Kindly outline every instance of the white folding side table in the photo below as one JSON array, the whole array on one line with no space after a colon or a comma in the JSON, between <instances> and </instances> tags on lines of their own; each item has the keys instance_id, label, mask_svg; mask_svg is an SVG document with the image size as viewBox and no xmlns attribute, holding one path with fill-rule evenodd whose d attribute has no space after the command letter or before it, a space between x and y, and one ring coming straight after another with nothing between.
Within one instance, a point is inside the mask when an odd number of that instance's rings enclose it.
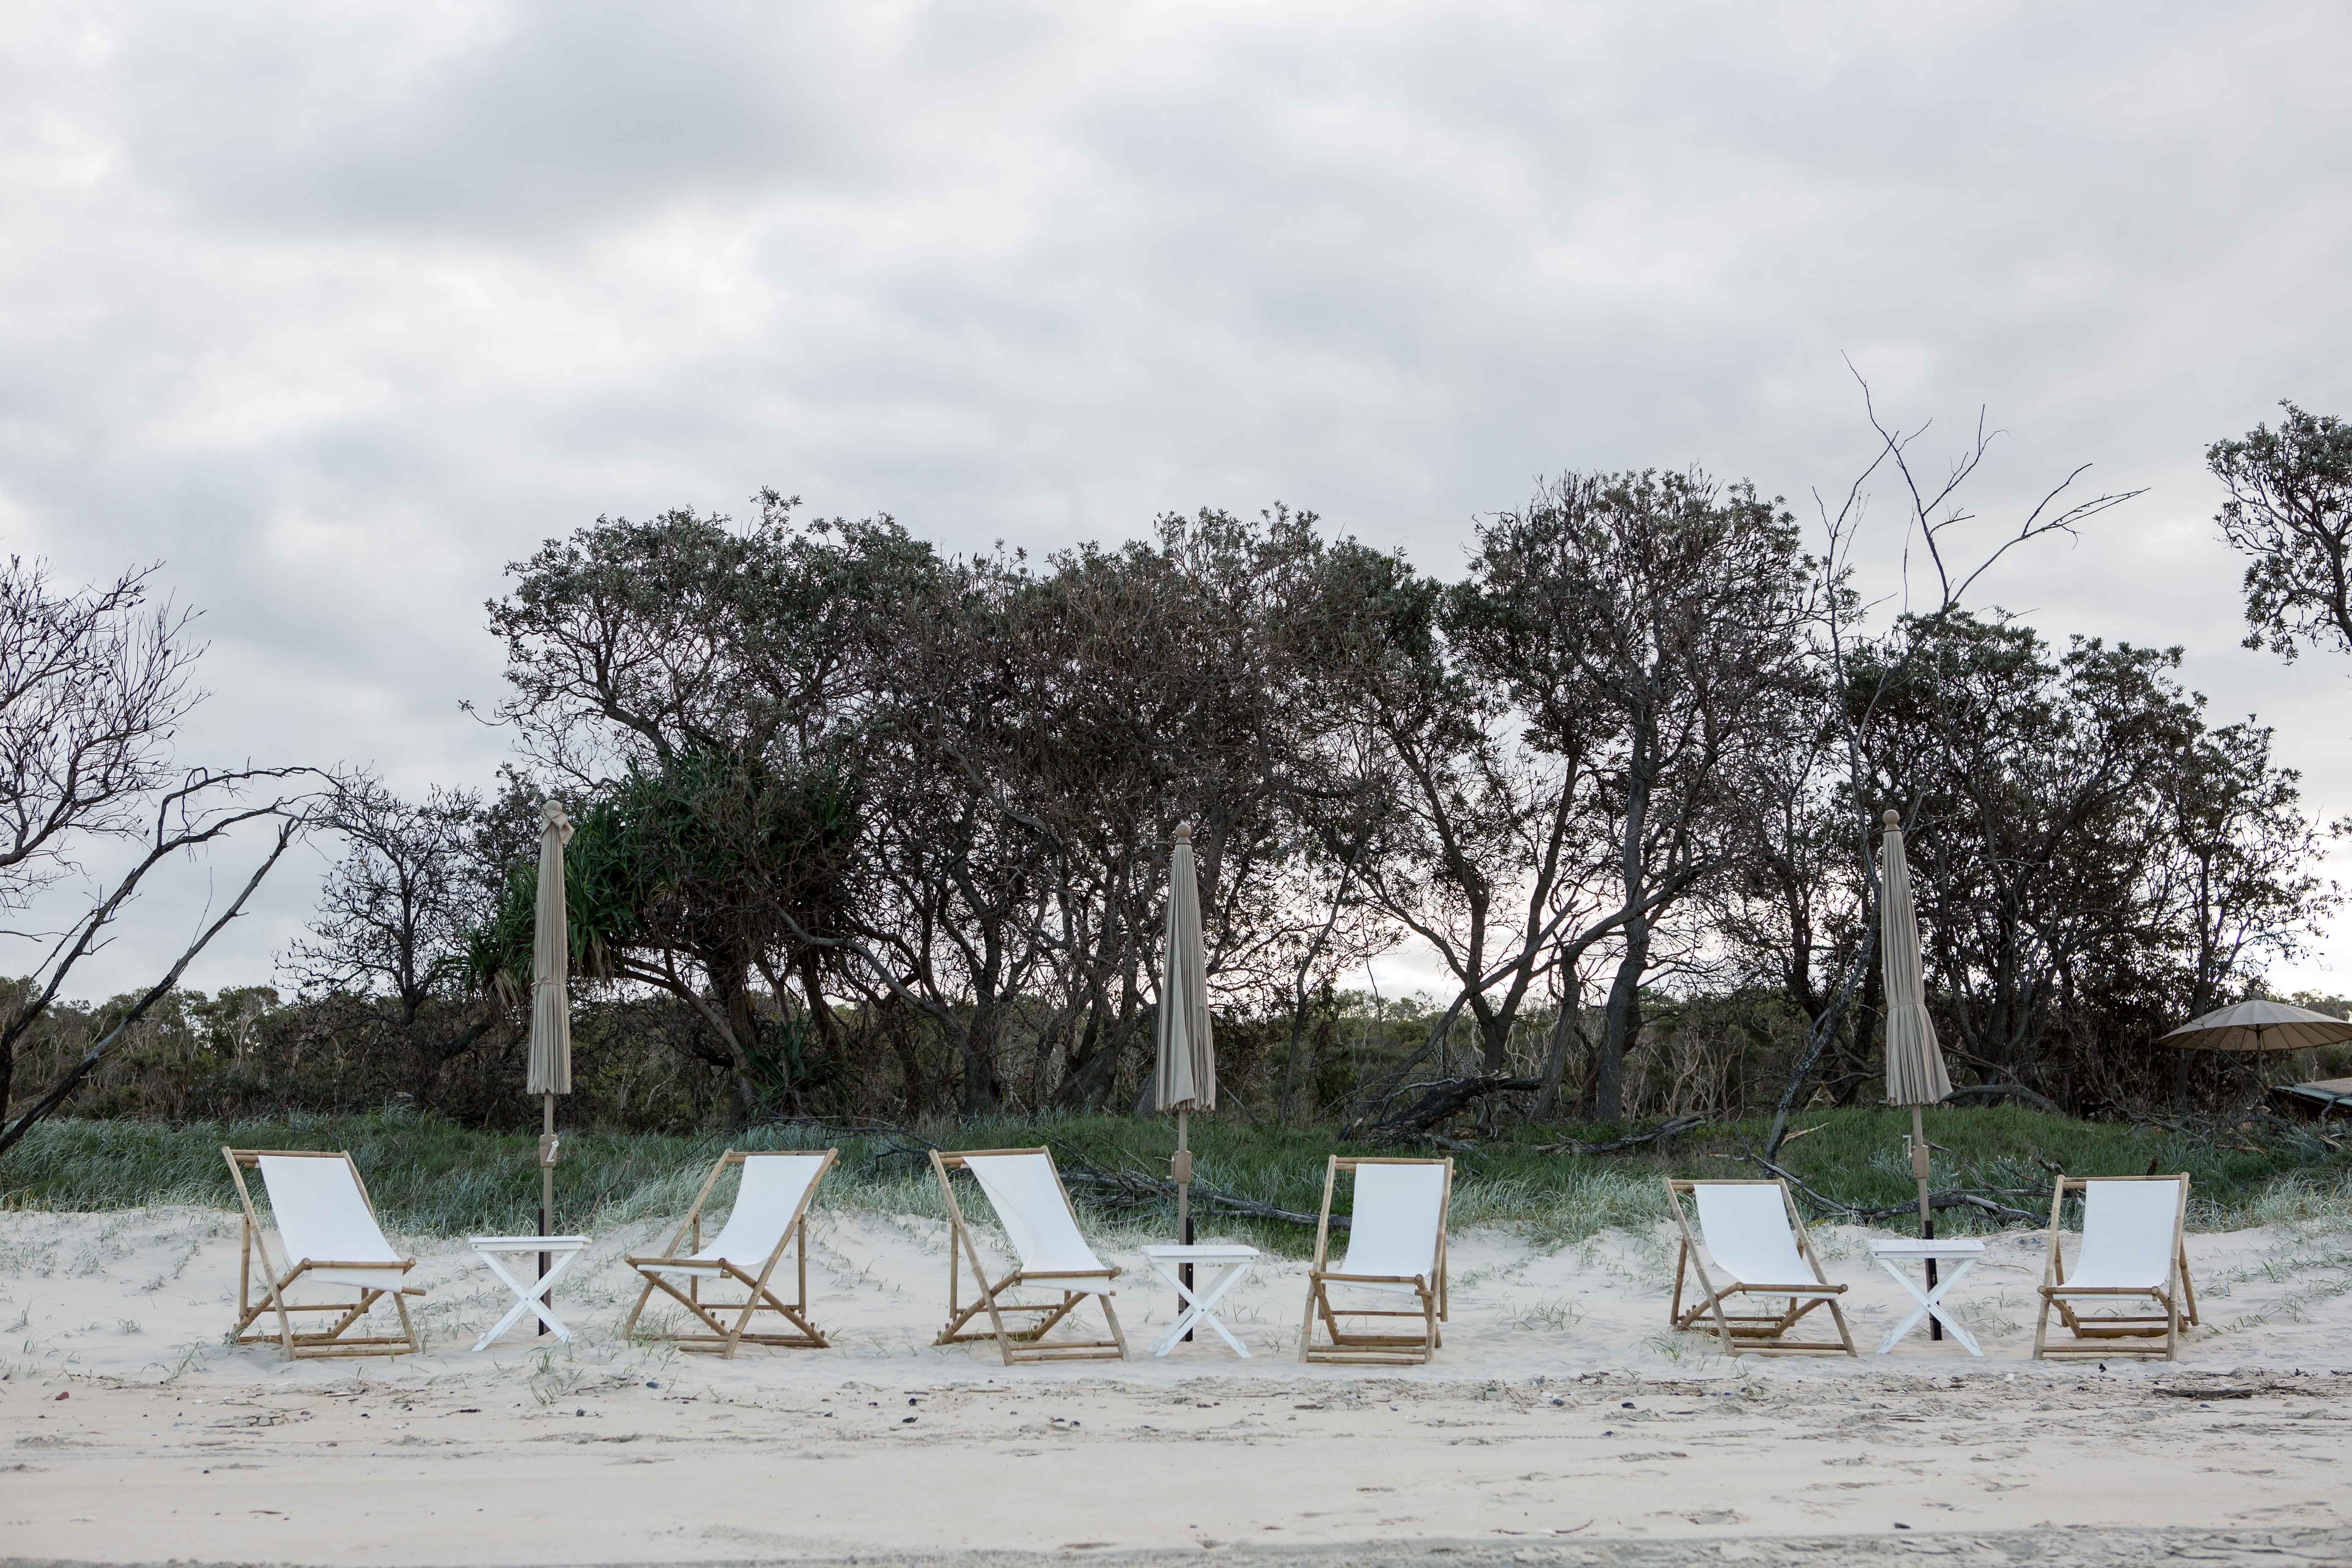
<instances>
[{"instance_id":1,"label":"white folding side table","mask_svg":"<svg viewBox=\"0 0 2352 1568\"><path fill-rule=\"evenodd\" d=\"M543 1298L589 1244L588 1237L469 1237L467 1241L478 1258L518 1299L513 1308L474 1343L473 1352L480 1352L530 1311L560 1340L568 1343L573 1336ZM547 1274L535 1279L519 1279L501 1258L541 1253L556 1255Z\"/></svg>"},{"instance_id":2,"label":"white folding side table","mask_svg":"<svg viewBox=\"0 0 2352 1568\"><path fill-rule=\"evenodd\" d=\"M1887 1239L1870 1242L1871 1256L1905 1290L1916 1304L1892 1330L1878 1347L1878 1354L1888 1354L1900 1340L1931 1313L1972 1356L1982 1357L1983 1352L1973 1335L1942 1307L1943 1297L1981 1259L1985 1244L1975 1240ZM1933 1289L1924 1289L1909 1268L1931 1259L1942 1264L1958 1264L1942 1276Z\"/></svg>"},{"instance_id":3,"label":"white folding side table","mask_svg":"<svg viewBox=\"0 0 2352 1568\"><path fill-rule=\"evenodd\" d=\"M1257 1249L1244 1245L1149 1246L1142 1249L1155 1269L1177 1292L1185 1305L1170 1331L1153 1347L1152 1355L1164 1358L1196 1327L1205 1323L1240 1357L1249 1360L1250 1352L1221 1322L1213 1310L1219 1301L1246 1275L1261 1256ZM1192 1286L1185 1285L1181 1269L1187 1263L1195 1267L1196 1277Z\"/></svg>"}]
</instances>

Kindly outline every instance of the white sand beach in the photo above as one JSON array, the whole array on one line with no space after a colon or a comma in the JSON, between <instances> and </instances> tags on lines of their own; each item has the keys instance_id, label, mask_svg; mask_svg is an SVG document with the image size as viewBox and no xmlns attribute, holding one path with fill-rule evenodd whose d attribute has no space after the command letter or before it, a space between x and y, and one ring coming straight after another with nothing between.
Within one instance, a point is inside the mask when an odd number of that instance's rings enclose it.
<instances>
[{"instance_id":1,"label":"white sand beach","mask_svg":"<svg viewBox=\"0 0 2352 1568\"><path fill-rule=\"evenodd\" d=\"M482 1355L467 1349L508 1300L459 1242L417 1239L428 1350L421 1357L286 1363L273 1347L225 1347L236 1279L237 1221L211 1210L0 1214L0 1560L453 1563L705 1563L992 1552L1092 1552L1510 1546L1520 1561L1642 1561L1640 1542L1704 1542L1714 1558L1822 1539L2078 1540L2168 1542L2210 1531L2326 1559L2352 1521L2352 1238L2336 1223L2190 1237L2204 1321L2177 1364L2030 1361L2040 1236L2003 1235L1956 1296L1987 1357L1915 1334L1885 1358L1870 1353L1904 1299L1864 1255L1864 1232L1817 1229L1832 1278L1847 1281L1861 1360L1726 1360L1703 1338L1664 1331L1672 1252L1663 1229L1543 1252L1497 1230L1455 1235L1452 1320L1435 1363L1406 1370L1299 1364L1295 1355L1304 1265L1271 1258L1231 1300L1226 1318L1254 1353L1245 1363L1206 1337L1157 1361L1147 1351L1175 1305L1130 1244L1103 1249L1129 1271L1119 1299L1135 1360L1006 1369L991 1347L932 1347L944 1300L945 1227L846 1207L816 1211L811 1268L814 1312L837 1347L823 1352L748 1349L733 1363L617 1338L634 1290L621 1255L655 1239L651 1224L600 1237L561 1297L579 1336L570 1347L519 1329Z\"/></svg>"}]
</instances>

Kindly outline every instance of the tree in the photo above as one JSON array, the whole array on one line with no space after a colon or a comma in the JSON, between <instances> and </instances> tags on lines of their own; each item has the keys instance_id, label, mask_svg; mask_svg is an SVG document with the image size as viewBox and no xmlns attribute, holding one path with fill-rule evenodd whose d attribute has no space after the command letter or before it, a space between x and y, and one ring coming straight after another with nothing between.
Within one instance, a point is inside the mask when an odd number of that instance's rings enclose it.
<instances>
[{"instance_id":1,"label":"tree","mask_svg":"<svg viewBox=\"0 0 2352 1568\"><path fill-rule=\"evenodd\" d=\"M1933 609L1906 618L1908 625L1932 627L1963 608L1972 588L2013 550L2055 535L2074 536L2083 523L2137 497L2138 491L2105 492L2070 501L2067 496L2090 465L2079 465L2044 494L2014 527L1969 564L1953 552L1978 517L1967 505L1966 489L1989 458L1998 432L1989 430L1981 409L1971 438L1936 479L1919 468L1913 452L1931 425L1906 429L1882 418L1865 379L1854 372L1877 449L1846 488L1835 512L1816 491L1825 547L1815 562L1822 621L1817 656L1826 667L1828 689L1837 695L1827 710L1843 755L1842 781L1853 867L1852 915L1841 922L1856 932L1783 1086L1763 1152L1776 1158L1792 1115L1810 1092L1816 1074L1844 1026L1855 993L1872 984L1877 959L1877 810L1900 802L1906 830L1911 826L1918 792L1906 780L1889 795L1871 757L1870 732L1888 687L1907 670L1910 649L1901 647L1892 659L1873 645L1863 626L1864 606L1853 591L1852 556L1869 510L1869 485L1879 475L1889 476L1904 505L1905 595L1908 599L1914 540L1933 580ZM1874 680L1856 679L1856 658L1875 666Z\"/></svg>"},{"instance_id":2,"label":"tree","mask_svg":"<svg viewBox=\"0 0 2352 1568\"><path fill-rule=\"evenodd\" d=\"M57 588L44 564L13 556L0 572L0 905L26 915L99 844L128 851L129 868L95 880L87 897L53 931L12 932L43 948L27 983L16 989L0 1024L0 1155L62 1104L169 992L196 956L234 920L309 819L310 804L299 791L310 771L298 768L178 769L171 749L177 725L200 697L188 674L203 648L192 640L189 615L150 596L152 568L128 573L101 587L69 593ZM107 1022L67 1069L11 1120L17 1045L48 1013L77 968L100 949L156 867L208 848L249 825L274 828L274 840L251 876L218 917L203 927L160 978Z\"/></svg>"},{"instance_id":3,"label":"tree","mask_svg":"<svg viewBox=\"0 0 2352 1568\"><path fill-rule=\"evenodd\" d=\"M1566 783L1581 775L1591 782L1589 818L1607 850L1598 868L1612 891L1580 944L1609 937L1618 951L1594 1078L1595 1110L1603 1121L1622 1118L1623 1062L1640 1027L1640 995L1660 924L1679 900L1727 866L1734 810L1780 742L1779 721L1802 675L1809 610L1807 574L1790 516L1744 484L1726 488L1696 472L1562 477L1525 509L1485 522L1469 579L1450 595L1448 630L1462 667L1491 689L1507 693L1527 749ZM1535 874L1542 879L1559 853L1548 842ZM1513 977L1513 1002L1525 994L1526 966ZM1550 815L1564 835L1570 818L1557 805Z\"/></svg>"},{"instance_id":4,"label":"tree","mask_svg":"<svg viewBox=\"0 0 2352 1568\"><path fill-rule=\"evenodd\" d=\"M2249 721L2207 731L2184 751L2160 784L2164 856L2157 895L2175 932L2174 946L2184 958L2185 1012L2197 1016L2249 988L2259 977L2255 965L2265 957L2290 958L2301 952L2304 933L2341 903L2336 890L2311 869L2331 838L2347 831L2342 822L2322 832L2302 809L2299 773L2272 763L2272 730Z\"/></svg>"},{"instance_id":5,"label":"tree","mask_svg":"<svg viewBox=\"0 0 2352 1568\"><path fill-rule=\"evenodd\" d=\"M2195 700L2173 679L2180 654L2078 637L2055 658L2029 627L1956 612L1897 637L1910 656L1884 708L1876 749L1881 799L1908 787L1921 803L1909 841L1927 965L1940 983L1954 1049L1990 1080L2018 1082L2032 1077L2070 978L2128 952L2136 968L2164 948L2148 893L2166 839L2158 812L2165 785L2202 731Z\"/></svg>"},{"instance_id":6,"label":"tree","mask_svg":"<svg viewBox=\"0 0 2352 1568\"><path fill-rule=\"evenodd\" d=\"M499 1015L478 996L467 1006L465 982L470 933L484 919L497 882L485 874L479 842L483 805L478 795L432 787L422 802L405 801L369 776L349 781L323 811L320 825L343 837L347 851L324 879L313 927L285 953L280 963L310 996L334 992L390 997L399 1034L410 1053L416 1100L428 1105L443 1069L494 1027Z\"/></svg>"},{"instance_id":7,"label":"tree","mask_svg":"<svg viewBox=\"0 0 2352 1568\"><path fill-rule=\"evenodd\" d=\"M189 674L203 647L193 641L192 614L152 595L155 566L128 571L103 586L68 592L57 587L45 563L11 556L0 573L0 908L14 915L72 867L72 847L90 840L136 837L148 800L172 775L171 744L176 727L201 697ZM5 1103L5 1060L0 1058L0 1103Z\"/></svg>"},{"instance_id":8,"label":"tree","mask_svg":"<svg viewBox=\"0 0 2352 1568\"><path fill-rule=\"evenodd\" d=\"M938 566L933 553L890 521L795 520L795 501L767 490L751 524L677 510L646 522L605 518L511 567L515 588L488 606L492 628L507 644L509 697L498 709L546 774L572 793L580 830L570 849L585 972L669 991L705 1020L711 1055L732 1073L742 1115L790 1078L789 1020L760 1018L759 988L777 1008L797 983L805 1012L826 1018L817 967L840 944L835 925L849 906L856 818L887 626ZM514 974L522 898L515 889L484 937L476 971Z\"/></svg>"},{"instance_id":9,"label":"tree","mask_svg":"<svg viewBox=\"0 0 2352 1568\"><path fill-rule=\"evenodd\" d=\"M2261 425L2243 438L2217 441L2207 451L2208 467L2229 494L2217 517L2225 541L2250 559L2243 579L2248 647L2265 647L2291 661L2306 643L2352 652L2352 428L2332 416L2314 416L2287 401L2278 430Z\"/></svg>"}]
</instances>

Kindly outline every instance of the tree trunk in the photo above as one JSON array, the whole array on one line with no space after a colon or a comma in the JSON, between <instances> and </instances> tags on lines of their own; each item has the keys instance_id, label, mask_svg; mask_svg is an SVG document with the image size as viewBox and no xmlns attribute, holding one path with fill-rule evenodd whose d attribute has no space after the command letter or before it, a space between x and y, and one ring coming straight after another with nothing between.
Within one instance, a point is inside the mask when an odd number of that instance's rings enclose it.
<instances>
[{"instance_id":1,"label":"tree trunk","mask_svg":"<svg viewBox=\"0 0 2352 1568\"><path fill-rule=\"evenodd\" d=\"M1618 966L1607 1003L1603 1034L1596 1079L1596 1118L1605 1124L1623 1120L1623 1069L1625 1058L1640 1028L1639 988L1647 965L1650 934L1647 921L1638 918L1627 923L1624 952Z\"/></svg>"},{"instance_id":2,"label":"tree trunk","mask_svg":"<svg viewBox=\"0 0 2352 1568\"><path fill-rule=\"evenodd\" d=\"M1507 1050L1512 1024L1515 1020L1515 1010L1483 1014L1478 1019L1482 1048L1482 1071L1488 1076L1505 1076L1508 1068Z\"/></svg>"},{"instance_id":3,"label":"tree trunk","mask_svg":"<svg viewBox=\"0 0 2352 1568\"><path fill-rule=\"evenodd\" d=\"M1309 1018L1316 1009L1328 1005L1328 985L1312 996L1303 992L1295 996L1276 1113L1276 1125L1287 1127L1297 1123L1305 1086L1314 1064L1313 1032Z\"/></svg>"},{"instance_id":4,"label":"tree trunk","mask_svg":"<svg viewBox=\"0 0 2352 1568\"><path fill-rule=\"evenodd\" d=\"M960 1042L963 1070L962 1113L969 1118L994 1113L1001 1099L994 1061L994 1020L992 1008L985 1004L975 1004L971 1018L962 1031Z\"/></svg>"},{"instance_id":5,"label":"tree trunk","mask_svg":"<svg viewBox=\"0 0 2352 1568\"><path fill-rule=\"evenodd\" d=\"M1570 1047L1577 1036L1577 1015L1581 999L1571 971L1568 976L1547 1056L1540 1090L1532 1113L1537 1121L1549 1121L1557 1112Z\"/></svg>"}]
</instances>

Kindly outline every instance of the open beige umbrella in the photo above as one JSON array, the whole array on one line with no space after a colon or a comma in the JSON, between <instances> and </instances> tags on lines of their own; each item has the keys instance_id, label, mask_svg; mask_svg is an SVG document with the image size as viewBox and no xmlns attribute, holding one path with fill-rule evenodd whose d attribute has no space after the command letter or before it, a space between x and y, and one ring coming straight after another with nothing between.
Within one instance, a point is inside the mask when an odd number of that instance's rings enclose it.
<instances>
[{"instance_id":1,"label":"open beige umbrella","mask_svg":"<svg viewBox=\"0 0 2352 1568\"><path fill-rule=\"evenodd\" d=\"M2162 1042L2184 1049L2240 1053L2311 1049L2352 1042L2352 1023L2311 1010L2269 1000L2250 1000L2212 1011L2161 1037Z\"/></svg>"},{"instance_id":2,"label":"open beige umbrella","mask_svg":"<svg viewBox=\"0 0 2352 1568\"><path fill-rule=\"evenodd\" d=\"M2175 1108L2186 1107L2188 1092L2188 1050L2241 1054L2314 1049L2352 1041L2352 1023L2311 1010L2269 1000L2249 1000L2212 1011L2161 1037L2161 1041L2184 1052L2176 1062Z\"/></svg>"},{"instance_id":3,"label":"open beige umbrella","mask_svg":"<svg viewBox=\"0 0 2352 1568\"><path fill-rule=\"evenodd\" d=\"M1214 1110L1216 1100L1215 1062L1206 984L1196 872L1189 826L1180 825L1174 831L1156 1039L1155 1104L1161 1112L1173 1110L1177 1117L1176 1150L1171 1173L1177 1185L1179 1240L1183 1246L1193 1243L1189 1195L1192 1162L1189 1147L1189 1115L1192 1110Z\"/></svg>"},{"instance_id":4,"label":"open beige umbrella","mask_svg":"<svg viewBox=\"0 0 2352 1568\"><path fill-rule=\"evenodd\" d=\"M1953 1089L1925 998L1924 972L1915 901L1898 812L1884 811L1880 939L1885 995L1884 1026L1888 1103L1910 1108L1912 1122L1911 1158L1917 1191L1921 1238L1934 1237L1929 1189L1929 1151L1924 1130L1923 1108L1944 1100ZM1927 1264L1928 1285L1937 1284L1937 1265L1931 1258ZM1940 1323L1933 1323L1930 1331L1940 1339Z\"/></svg>"},{"instance_id":5,"label":"open beige umbrella","mask_svg":"<svg viewBox=\"0 0 2352 1568\"><path fill-rule=\"evenodd\" d=\"M564 885L564 848L575 830L561 804L551 800L545 803L535 910L533 983L527 1091L542 1098L543 1129L538 1151L542 1186L539 1235L552 1234L553 1170L559 1149L554 1129L554 1097L572 1092L568 994L568 928ZM550 1254L540 1254L541 1277L548 1272Z\"/></svg>"}]
</instances>

